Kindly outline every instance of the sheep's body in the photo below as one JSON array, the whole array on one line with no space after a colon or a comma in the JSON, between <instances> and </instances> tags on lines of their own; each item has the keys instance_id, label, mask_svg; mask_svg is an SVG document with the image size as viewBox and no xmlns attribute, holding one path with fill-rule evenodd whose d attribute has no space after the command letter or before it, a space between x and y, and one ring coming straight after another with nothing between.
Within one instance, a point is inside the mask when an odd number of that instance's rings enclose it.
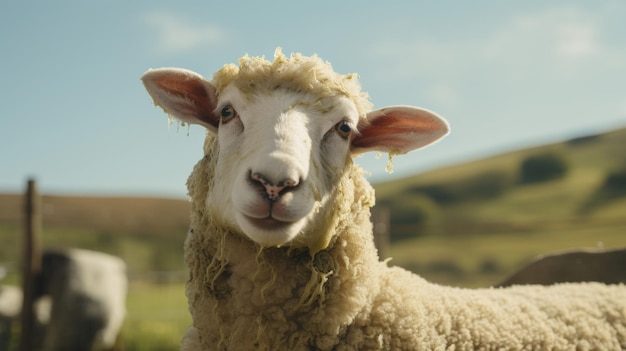
<instances>
[{"instance_id":1,"label":"sheep's body","mask_svg":"<svg viewBox=\"0 0 626 351\"><path fill-rule=\"evenodd\" d=\"M626 349L626 287L594 284L562 285L551 287L528 286L503 289L467 290L434 285L406 271L380 262L373 244L369 210L375 198L359 167L351 163L350 152L375 149L402 153L428 143L446 133L448 127L431 113L402 107L367 113L369 106L350 77L334 77L318 59L296 55L289 59L279 53L273 63L251 58L241 59L241 72L231 65L217 73L212 84L186 71L149 71L143 79L156 103L181 120L204 124L210 132L205 143L205 157L197 164L187 183L192 202L191 228L185 243L185 259L191 273L186 292L194 322L182 341L181 350L523 350ZM249 219L250 213L268 205L275 210L262 222ZM281 82L287 72L300 72L312 82ZM271 118L278 110L274 129L256 123L255 119ZM423 127L436 137L417 141ZM257 142L249 146L253 138L269 139L269 145ZM276 160L294 160L293 154L304 159L293 164ZM343 125L358 126L359 133L352 133ZM288 151L297 142L302 150ZM294 203L299 205L291 211L282 212ZM238 79L240 73L254 79ZM246 189L257 196L247 197ZM269 102L283 107L265 106ZM213 115L221 110L221 119ZM302 94L302 100L291 99Z\"/></svg>"},{"instance_id":2,"label":"sheep's body","mask_svg":"<svg viewBox=\"0 0 626 351\"><path fill-rule=\"evenodd\" d=\"M371 233L368 211L374 200L370 186L362 177L357 166L352 165L344 184L344 202L353 204L336 226L339 232L332 246L320 252L312 259L306 250L289 252L289 248L270 248L260 251L254 243L225 232L223 241L214 239L219 229L192 227L186 242L186 259L193 279L189 282L187 292L194 323L183 343L183 350L498 350L567 350L571 349L616 350L626 346L626 289L622 286L610 286L598 284L563 284L552 287L522 286L504 289L460 289L436 285L398 267L387 267L386 262L379 262ZM192 203L192 223L207 223L204 214L206 194L205 180L210 176L211 160L207 158L199 162L188 182ZM307 289L313 282L313 291Z\"/></svg>"}]
</instances>

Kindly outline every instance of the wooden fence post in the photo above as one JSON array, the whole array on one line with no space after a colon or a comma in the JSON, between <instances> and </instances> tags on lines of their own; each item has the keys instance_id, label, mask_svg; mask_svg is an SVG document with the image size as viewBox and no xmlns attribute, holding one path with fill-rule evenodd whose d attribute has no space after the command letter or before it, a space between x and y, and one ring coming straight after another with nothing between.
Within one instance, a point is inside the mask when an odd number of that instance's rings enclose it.
<instances>
[{"instance_id":1,"label":"wooden fence post","mask_svg":"<svg viewBox=\"0 0 626 351\"><path fill-rule=\"evenodd\" d=\"M21 316L21 334L19 348L20 351L32 351L34 343L34 331L35 317L33 304L35 291L35 280L41 270L41 249L39 240L41 228L41 213L40 198L37 191L35 180L29 178L25 199L25 221L24 244L22 274L23 298Z\"/></svg>"}]
</instances>

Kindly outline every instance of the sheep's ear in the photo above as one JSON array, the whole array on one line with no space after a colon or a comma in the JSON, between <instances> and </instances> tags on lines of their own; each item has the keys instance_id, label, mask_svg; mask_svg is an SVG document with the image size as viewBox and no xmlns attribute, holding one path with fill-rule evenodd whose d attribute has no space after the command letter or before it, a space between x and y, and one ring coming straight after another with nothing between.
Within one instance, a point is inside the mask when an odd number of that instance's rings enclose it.
<instances>
[{"instance_id":1,"label":"sheep's ear","mask_svg":"<svg viewBox=\"0 0 626 351\"><path fill-rule=\"evenodd\" d=\"M394 154L403 154L430 144L445 136L449 131L448 123L444 119L433 112L421 108L406 106L393 106L373 111L367 114L366 119L359 123L357 133L351 143L351 154L357 154L370 151L388 152Z\"/></svg>"},{"instance_id":2,"label":"sheep's ear","mask_svg":"<svg viewBox=\"0 0 626 351\"><path fill-rule=\"evenodd\" d=\"M159 106L169 115L186 123L203 125L214 132L219 124L219 117L214 112L217 102L216 89L210 82L200 75L194 72L188 70L175 68L161 68L147 71L141 78L145 87L150 95L153 99L155 105Z\"/></svg>"}]
</instances>

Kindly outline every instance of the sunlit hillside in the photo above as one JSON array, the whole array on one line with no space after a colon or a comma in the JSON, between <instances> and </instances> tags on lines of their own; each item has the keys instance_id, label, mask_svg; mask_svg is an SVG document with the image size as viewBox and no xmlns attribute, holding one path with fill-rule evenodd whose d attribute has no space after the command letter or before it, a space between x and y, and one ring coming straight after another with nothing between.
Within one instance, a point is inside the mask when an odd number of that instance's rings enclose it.
<instances>
[{"instance_id":1,"label":"sunlit hillside","mask_svg":"<svg viewBox=\"0 0 626 351\"><path fill-rule=\"evenodd\" d=\"M483 285L495 282L514 269L540 253L579 247L605 247L626 246L626 128L603 134L593 135L510 153L440 169L393 182L376 184L378 206L390 210L392 239L394 243L388 253L396 264L406 266L434 280L461 285Z\"/></svg>"}]
</instances>

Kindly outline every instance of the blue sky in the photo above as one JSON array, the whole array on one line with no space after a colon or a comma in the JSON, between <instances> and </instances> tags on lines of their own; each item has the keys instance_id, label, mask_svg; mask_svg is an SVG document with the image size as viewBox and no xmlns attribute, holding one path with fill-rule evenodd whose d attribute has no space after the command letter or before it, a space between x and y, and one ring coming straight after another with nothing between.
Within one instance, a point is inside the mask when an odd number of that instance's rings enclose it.
<instances>
[{"instance_id":1,"label":"blue sky","mask_svg":"<svg viewBox=\"0 0 626 351\"><path fill-rule=\"evenodd\" d=\"M0 192L22 192L27 177L36 177L43 192L61 194L138 195L185 197L185 179L201 155L201 147L205 132L201 127L181 128L168 125L166 115L152 105L138 78L149 68L172 66L190 69L208 77L225 63L235 62L243 54L271 57L277 45L285 52L317 53L341 73L357 72L376 108L400 104L423 106L447 117L454 131L448 138L429 148L394 159L394 174L385 174L386 156L368 155L357 159L376 183L422 171L539 144L626 126L626 1L602 1L370 1L243 1L232 2L184 1L154 1L3 1L0 5L0 93L3 112L0 127Z\"/></svg>"}]
</instances>

